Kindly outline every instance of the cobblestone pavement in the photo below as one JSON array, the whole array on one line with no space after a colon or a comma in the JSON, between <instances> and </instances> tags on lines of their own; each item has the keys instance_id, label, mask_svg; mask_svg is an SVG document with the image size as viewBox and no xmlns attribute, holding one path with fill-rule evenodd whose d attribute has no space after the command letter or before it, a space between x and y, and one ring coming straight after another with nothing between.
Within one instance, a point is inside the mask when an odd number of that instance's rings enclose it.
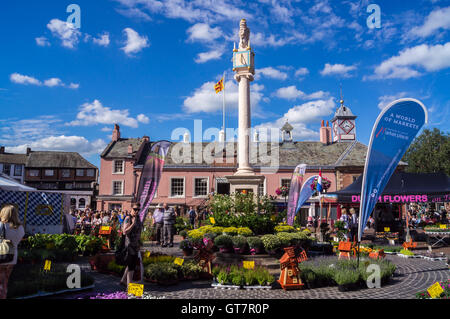
<instances>
[{"instance_id":1,"label":"cobblestone pavement","mask_svg":"<svg viewBox=\"0 0 450 319\"><path fill-rule=\"evenodd\" d=\"M235 290L213 289L209 281L181 282L177 285L165 287L145 282L145 291L150 293L156 297L163 297L167 299L414 299L417 292L424 290L437 281L445 280L450 278L450 270L444 261L432 261L416 258L407 259L395 256L387 256L386 258L397 264L397 269L390 283L377 289L362 289L350 292L339 292L337 287L330 287L289 291L285 291L281 289L263 290ZM95 272L90 272L89 265L83 265L83 269L91 273L96 280L95 287L90 293L108 293L125 290L119 283L120 278ZM56 297L51 298L76 298L77 294Z\"/></svg>"}]
</instances>

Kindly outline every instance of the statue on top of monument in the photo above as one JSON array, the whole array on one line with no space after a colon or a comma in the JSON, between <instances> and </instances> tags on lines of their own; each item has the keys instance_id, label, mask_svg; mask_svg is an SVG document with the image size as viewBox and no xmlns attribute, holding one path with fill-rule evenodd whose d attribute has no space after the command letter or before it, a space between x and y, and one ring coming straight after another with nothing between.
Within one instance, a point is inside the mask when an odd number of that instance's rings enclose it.
<instances>
[{"instance_id":1,"label":"statue on top of monument","mask_svg":"<svg viewBox=\"0 0 450 319\"><path fill-rule=\"evenodd\" d=\"M250 31L248 27L247 26L245 18L240 21L240 29L239 34L240 38L239 49L242 49L247 50L250 46Z\"/></svg>"}]
</instances>

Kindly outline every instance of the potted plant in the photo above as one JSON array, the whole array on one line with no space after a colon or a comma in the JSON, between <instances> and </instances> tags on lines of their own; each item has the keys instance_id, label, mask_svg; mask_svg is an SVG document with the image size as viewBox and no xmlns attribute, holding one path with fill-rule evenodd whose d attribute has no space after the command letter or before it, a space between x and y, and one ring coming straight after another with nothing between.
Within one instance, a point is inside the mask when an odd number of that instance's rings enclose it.
<instances>
[{"instance_id":1,"label":"potted plant","mask_svg":"<svg viewBox=\"0 0 450 319\"><path fill-rule=\"evenodd\" d=\"M179 247L183 252L184 256L191 256L193 253L193 246L191 241L187 239L185 239L180 242Z\"/></svg>"},{"instance_id":2,"label":"potted plant","mask_svg":"<svg viewBox=\"0 0 450 319\"><path fill-rule=\"evenodd\" d=\"M184 239L186 239L188 236L188 234L186 230L181 230L179 233L180 236Z\"/></svg>"},{"instance_id":3,"label":"potted plant","mask_svg":"<svg viewBox=\"0 0 450 319\"><path fill-rule=\"evenodd\" d=\"M221 253L228 253L230 252L233 245L232 238L231 236L225 235L220 235L215 238L214 243L220 250Z\"/></svg>"},{"instance_id":4,"label":"potted plant","mask_svg":"<svg viewBox=\"0 0 450 319\"><path fill-rule=\"evenodd\" d=\"M270 235L265 235L261 237L262 243L263 241L264 247L265 249L268 253L273 255L277 253L277 252L281 247L282 243L280 239L275 235L272 235L268 234Z\"/></svg>"},{"instance_id":5,"label":"potted plant","mask_svg":"<svg viewBox=\"0 0 450 319\"><path fill-rule=\"evenodd\" d=\"M233 243L235 253L242 254L244 254L246 251L248 246L247 239L243 236L235 236L231 238Z\"/></svg>"},{"instance_id":6,"label":"potted plant","mask_svg":"<svg viewBox=\"0 0 450 319\"><path fill-rule=\"evenodd\" d=\"M247 240L250 250L250 252L252 255L259 254L262 252L264 246L262 241L261 238L257 237L248 237Z\"/></svg>"}]
</instances>

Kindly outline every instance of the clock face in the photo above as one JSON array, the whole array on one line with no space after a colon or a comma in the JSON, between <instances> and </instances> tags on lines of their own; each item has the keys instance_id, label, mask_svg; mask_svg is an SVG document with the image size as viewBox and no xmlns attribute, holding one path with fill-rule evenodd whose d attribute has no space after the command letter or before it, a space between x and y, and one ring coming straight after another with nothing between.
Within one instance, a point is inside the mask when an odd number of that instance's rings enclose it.
<instances>
[{"instance_id":1,"label":"clock face","mask_svg":"<svg viewBox=\"0 0 450 319\"><path fill-rule=\"evenodd\" d=\"M340 127L344 130L346 134L349 134L354 127L354 125L348 120L346 120L340 124Z\"/></svg>"}]
</instances>

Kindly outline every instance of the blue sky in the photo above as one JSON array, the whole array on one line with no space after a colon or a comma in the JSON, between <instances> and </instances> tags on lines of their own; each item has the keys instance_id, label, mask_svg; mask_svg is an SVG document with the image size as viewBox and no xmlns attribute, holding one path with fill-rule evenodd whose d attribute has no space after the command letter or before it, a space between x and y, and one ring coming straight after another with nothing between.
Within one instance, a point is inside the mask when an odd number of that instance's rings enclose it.
<instances>
[{"instance_id":1,"label":"blue sky","mask_svg":"<svg viewBox=\"0 0 450 319\"><path fill-rule=\"evenodd\" d=\"M428 128L436 127L447 132L450 112L450 1L437 0L397 1L246 1L120 0L22 1L5 1L0 11L2 50L0 62L0 145L6 145L8 151L23 152L28 145L35 150L78 151L99 167L99 154L109 141L114 122L120 124L123 137L140 137L148 134L152 140L171 139L174 129L182 127L194 132L194 119L203 120L203 129L222 126L222 95L214 93L214 86L225 70L227 79L227 127L237 128L237 86L233 78L231 58L234 41L238 43L239 20L246 17L251 33L251 44L256 56L256 77L252 85L252 126L258 128L281 127L287 118L294 127L295 140L317 140L321 119L331 120L339 101L339 86L342 82L345 103L357 117L357 139L367 145L372 126L382 106L400 97L412 97L422 100L429 110L430 122ZM381 8L381 28L370 29L367 25L369 3L376 3ZM81 28L68 24L66 8L73 3L81 7Z\"/></svg>"}]
</instances>

